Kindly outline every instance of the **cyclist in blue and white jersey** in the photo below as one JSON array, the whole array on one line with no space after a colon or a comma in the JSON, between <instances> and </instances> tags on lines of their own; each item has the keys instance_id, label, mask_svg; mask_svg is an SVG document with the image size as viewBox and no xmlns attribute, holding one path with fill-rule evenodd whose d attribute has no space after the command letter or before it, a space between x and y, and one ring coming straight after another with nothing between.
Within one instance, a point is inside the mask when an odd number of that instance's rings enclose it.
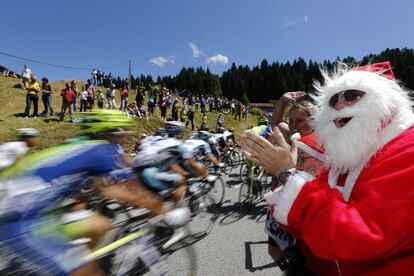
<instances>
[{"instance_id":1,"label":"cyclist in blue and white jersey","mask_svg":"<svg viewBox=\"0 0 414 276\"><path fill-rule=\"evenodd\" d=\"M141 135L140 139L137 143L135 147L135 152L137 153L147 146L148 145L152 144L152 143L157 141L166 138L166 132L165 128L157 128L154 134L155 135Z\"/></svg>"}]
</instances>

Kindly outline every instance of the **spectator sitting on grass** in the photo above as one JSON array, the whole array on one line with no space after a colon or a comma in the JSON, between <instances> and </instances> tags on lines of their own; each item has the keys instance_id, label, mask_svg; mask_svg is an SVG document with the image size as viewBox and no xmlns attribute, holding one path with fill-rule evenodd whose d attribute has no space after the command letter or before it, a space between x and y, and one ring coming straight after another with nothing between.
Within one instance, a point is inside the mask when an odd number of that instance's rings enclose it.
<instances>
[{"instance_id":1,"label":"spectator sitting on grass","mask_svg":"<svg viewBox=\"0 0 414 276\"><path fill-rule=\"evenodd\" d=\"M207 117L205 111L203 111L202 116L202 124L207 124Z\"/></svg>"},{"instance_id":2,"label":"spectator sitting on grass","mask_svg":"<svg viewBox=\"0 0 414 276\"><path fill-rule=\"evenodd\" d=\"M126 110L128 115L132 117L141 117L140 114L138 107L136 104L135 100L134 102L133 102L129 104L128 105Z\"/></svg>"}]
</instances>

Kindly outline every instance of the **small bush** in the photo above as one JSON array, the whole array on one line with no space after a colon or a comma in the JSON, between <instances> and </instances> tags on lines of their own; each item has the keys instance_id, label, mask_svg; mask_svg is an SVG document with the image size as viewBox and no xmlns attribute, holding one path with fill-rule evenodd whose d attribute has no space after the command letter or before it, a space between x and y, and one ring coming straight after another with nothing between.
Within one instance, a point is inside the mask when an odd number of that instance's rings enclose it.
<instances>
[{"instance_id":1,"label":"small bush","mask_svg":"<svg viewBox=\"0 0 414 276\"><path fill-rule=\"evenodd\" d=\"M265 114L265 112L259 108L252 108L250 111L251 114L257 116L264 116Z\"/></svg>"}]
</instances>

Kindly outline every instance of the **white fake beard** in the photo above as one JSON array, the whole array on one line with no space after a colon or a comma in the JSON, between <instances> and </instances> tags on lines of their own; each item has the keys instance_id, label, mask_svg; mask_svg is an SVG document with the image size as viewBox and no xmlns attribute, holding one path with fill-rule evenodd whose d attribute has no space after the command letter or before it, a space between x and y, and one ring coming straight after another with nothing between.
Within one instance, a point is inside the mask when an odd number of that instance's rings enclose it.
<instances>
[{"instance_id":1,"label":"white fake beard","mask_svg":"<svg viewBox=\"0 0 414 276\"><path fill-rule=\"evenodd\" d=\"M327 157L327 165L332 169L338 173L345 173L364 166L368 161L382 146L382 141L381 136L383 132L381 124L391 119L391 115L384 119L384 114L375 109L376 105L367 105L363 103L368 99L361 99L361 101L351 106L338 111L331 109L320 114L317 130L322 143L324 145ZM353 117L346 125L341 128L336 127L333 121L338 118L344 118L347 117ZM369 96L365 94L364 98Z\"/></svg>"},{"instance_id":2,"label":"white fake beard","mask_svg":"<svg viewBox=\"0 0 414 276\"><path fill-rule=\"evenodd\" d=\"M411 108L412 104L406 91L395 82L369 72L340 70L331 77L326 72L322 72L325 79L325 86L315 82L315 87L318 92L314 98L320 109L320 113L315 116L313 122L321 143L325 148L327 159L326 165L337 174L360 170L365 166L371 157L387 143L414 124L414 115ZM353 89L366 92L360 100L351 106L338 110L329 106L329 99L338 92ZM334 119L352 117L350 121L341 128L337 128L334 123Z\"/></svg>"}]
</instances>

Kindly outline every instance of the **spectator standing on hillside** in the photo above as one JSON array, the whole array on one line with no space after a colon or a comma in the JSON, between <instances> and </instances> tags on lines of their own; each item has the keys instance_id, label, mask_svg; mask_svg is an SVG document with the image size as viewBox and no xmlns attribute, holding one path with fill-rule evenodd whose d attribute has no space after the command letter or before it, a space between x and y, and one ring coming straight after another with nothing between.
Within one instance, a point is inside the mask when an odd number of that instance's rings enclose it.
<instances>
[{"instance_id":1,"label":"spectator standing on hillside","mask_svg":"<svg viewBox=\"0 0 414 276\"><path fill-rule=\"evenodd\" d=\"M25 88L27 91L26 99L25 118L28 118L30 111L31 104L33 101L34 111L33 115L35 119L38 115L38 93L41 91L40 86L36 81L36 77L33 75L30 76L30 81L26 83L26 87Z\"/></svg>"},{"instance_id":2,"label":"spectator standing on hillside","mask_svg":"<svg viewBox=\"0 0 414 276\"><path fill-rule=\"evenodd\" d=\"M161 113L161 119L164 121L166 121L166 117L167 103L167 98L164 94L164 92L161 92L159 99L159 106Z\"/></svg>"},{"instance_id":3,"label":"spectator standing on hillside","mask_svg":"<svg viewBox=\"0 0 414 276\"><path fill-rule=\"evenodd\" d=\"M241 110L242 118L245 120L247 120L247 117L248 107L243 104L242 105L242 112Z\"/></svg>"},{"instance_id":4,"label":"spectator standing on hillside","mask_svg":"<svg viewBox=\"0 0 414 276\"><path fill-rule=\"evenodd\" d=\"M235 117L233 118L237 119L238 116L238 120L241 121L241 117L243 106L240 102L236 102L235 105Z\"/></svg>"},{"instance_id":5,"label":"spectator standing on hillside","mask_svg":"<svg viewBox=\"0 0 414 276\"><path fill-rule=\"evenodd\" d=\"M112 85L112 81L113 81L112 77L111 72L107 75L106 79L107 79L106 85L108 85L105 87L111 87Z\"/></svg>"},{"instance_id":6,"label":"spectator standing on hillside","mask_svg":"<svg viewBox=\"0 0 414 276\"><path fill-rule=\"evenodd\" d=\"M86 86L83 86L80 95L80 112L86 112L88 104L88 91L86 90Z\"/></svg>"},{"instance_id":7,"label":"spectator standing on hillside","mask_svg":"<svg viewBox=\"0 0 414 276\"><path fill-rule=\"evenodd\" d=\"M189 109L187 113L187 117L186 128L191 121L192 132L193 130L194 132L194 112L191 107L190 109L189 107Z\"/></svg>"},{"instance_id":8,"label":"spectator standing on hillside","mask_svg":"<svg viewBox=\"0 0 414 276\"><path fill-rule=\"evenodd\" d=\"M194 100L196 100L195 96L190 95L188 101L188 107L193 108L193 104L194 105L196 101Z\"/></svg>"},{"instance_id":9,"label":"spectator standing on hillside","mask_svg":"<svg viewBox=\"0 0 414 276\"><path fill-rule=\"evenodd\" d=\"M76 107L77 99L79 95L79 91L77 89L76 84L74 80L72 80L70 84L71 88L72 89L74 93L74 97L72 105L73 105L73 111L76 112Z\"/></svg>"},{"instance_id":10,"label":"spectator standing on hillside","mask_svg":"<svg viewBox=\"0 0 414 276\"><path fill-rule=\"evenodd\" d=\"M23 88L26 88L27 81L28 83L32 75L30 68L26 65L24 65L24 68L22 72L22 78Z\"/></svg>"},{"instance_id":11,"label":"spectator standing on hillside","mask_svg":"<svg viewBox=\"0 0 414 276\"><path fill-rule=\"evenodd\" d=\"M154 115L155 103L155 97L154 92L151 92L149 96L148 107L149 113L152 115Z\"/></svg>"},{"instance_id":12,"label":"spectator standing on hillside","mask_svg":"<svg viewBox=\"0 0 414 276\"><path fill-rule=\"evenodd\" d=\"M115 94L113 86L112 85L106 89L107 108L108 109L115 109Z\"/></svg>"},{"instance_id":13,"label":"spectator standing on hillside","mask_svg":"<svg viewBox=\"0 0 414 276\"><path fill-rule=\"evenodd\" d=\"M91 79L92 79L94 85L97 85L97 70L94 68L92 71L91 75Z\"/></svg>"},{"instance_id":14,"label":"spectator standing on hillside","mask_svg":"<svg viewBox=\"0 0 414 276\"><path fill-rule=\"evenodd\" d=\"M128 103L128 92L127 85L123 85L121 89L120 90L121 101L120 110L125 111L127 107Z\"/></svg>"},{"instance_id":15,"label":"spectator standing on hillside","mask_svg":"<svg viewBox=\"0 0 414 276\"><path fill-rule=\"evenodd\" d=\"M42 99L44 106L44 110L42 114L42 115L46 116L51 115L49 116L54 116L53 104L52 97L53 90L52 89L47 78L42 78L42 88L41 86L42 94Z\"/></svg>"},{"instance_id":16,"label":"spectator standing on hillside","mask_svg":"<svg viewBox=\"0 0 414 276\"><path fill-rule=\"evenodd\" d=\"M205 99L204 95L202 95L200 101L200 106L201 112L206 112L206 107L205 109L206 105L206 97Z\"/></svg>"},{"instance_id":17,"label":"spectator standing on hillside","mask_svg":"<svg viewBox=\"0 0 414 276\"><path fill-rule=\"evenodd\" d=\"M88 107L90 111L91 111L94 106L95 92L95 87L90 80L87 81L86 89L88 92Z\"/></svg>"},{"instance_id":18,"label":"spectator standing on hillside","mask_svg":"<svg viewBox=\"0 0 414 276\"><path fill-rule=\"evenodd\" d=\"M98 91L97 100L98 104L98 108L101 109L103 109L104 99L104 97L102 93L101 89L96 90Z\"/></svg>"},{"instance_id":19,"label":"spectator standing on hillside","mask_svg":"<svg viewBox=\"0 0 414 276\"><path fill-rule=\"evenodd\" d=\"M194 97L192 97L192 102L194 104L195 108L195 112L197 112L198 114L199 110L200 101L198 96ZM191 107L192 104L189 106Z\"/></svg>"},{"instance_id":20,"label":"spectator standing on hillside","mask_svg":"<svg viewBox=\"0 0 414 276\"><path fill-rule=\"evenodd\" d=\"M98 69L96 76L97 80L97 84L95 85L100 86L102 85L102 75L100 71Z\"/></svg>"},{"instance_id":21,"label":"spectator standing on hillside","mask_svg":"<svg viewBox=\"0 0 414 276\"><path fill-rule=\"evenodd\" d=\"M178 99L175 99L173 104L172 107L172 117L174 121L178 121L178 111L179 107L178 102L179 102Z\"/></svg>"},{"instance_id":22,"label":"spectator standing on hillside","mask_svg":"<svg viewBox=\"0 0 414 276\"><path fill-rule=\"evenodd\" d=\"M209 112L212 112L213 111L213 107L214 101L213 97L208 97L207 101L209 106Z\"/></svg>"},{"instance_id":23,"label":"spectator standing on hillside","mask_svg":"<svg viewBox=\"0 0 414 276\"><path fill-rule=\"evenodd\" d=\"M107 76L104 71L103 73L102 71L101 79L102 77L102 86L107 87Z\"/></svg>"},{"instance_id":24,"label":"spectator standing on hillside","mask_svg":"<svg viewBox=\"0 0 414 276\"><path fill-rule=\"evenodd\" d=\"M63 121L66 111L66 109L69 109L70 118L70 122L73 123L74 119L73 102L75 94L69 83L66 83L65 85L66 87L61 91L62 101L62 108L60 116L60 121Z\"/></svg>"},{"instance_id":25,"label":"spectator standing on hillside","mask_svg":"<svg viewBox=\"0 0 414 276\"><path fill-rule=\"evenodd\" d=\"M222 114L223 113L219 113L217 120L217 129L222 127L224 122L224 118Z\"/></svg>"}]
</instances>

